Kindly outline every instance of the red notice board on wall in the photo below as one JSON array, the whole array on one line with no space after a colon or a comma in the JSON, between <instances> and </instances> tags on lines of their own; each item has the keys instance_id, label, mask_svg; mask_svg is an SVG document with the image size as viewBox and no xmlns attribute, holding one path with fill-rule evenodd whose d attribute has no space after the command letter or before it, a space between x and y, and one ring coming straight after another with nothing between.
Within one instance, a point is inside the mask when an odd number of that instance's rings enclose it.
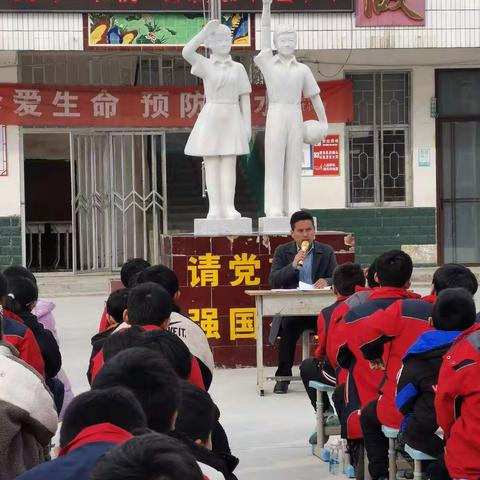
<instances>
[{"instance_id":1,"label":"red notice board on wall","mask_svg":"<svg viewBox=\"0 0 480 480\"><path fill-rule=\"evenodd\" d=\"M320 144L312 146L313 172L314 176L340 176L340 139L339 135L328 135L325 140L325 141Z\"/></svg>"}]
</instances>

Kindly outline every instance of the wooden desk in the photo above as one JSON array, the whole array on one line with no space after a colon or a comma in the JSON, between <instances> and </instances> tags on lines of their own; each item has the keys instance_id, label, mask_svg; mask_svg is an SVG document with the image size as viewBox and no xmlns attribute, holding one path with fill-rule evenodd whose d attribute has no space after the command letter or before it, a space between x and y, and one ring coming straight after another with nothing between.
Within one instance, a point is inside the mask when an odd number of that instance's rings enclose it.
<instances>
[{"instance_id":1,"label":"wooden desk","mask_svg":"<svg viewBox=\"0 0 480 480\"><path fill-rule=\"evenodd\" d=\"M255 297L257 314L256 331L257 380L257 391L262 397L264 394L264 383L266 379L264 376L263 353L263 320L264 316L273 316L277 315L286 316L307 316L318 315L321 310L334 302L335 297L332 291L318 290L305 291L293 290L247 290L245 294Z\"/></svg>"}]
</instances>

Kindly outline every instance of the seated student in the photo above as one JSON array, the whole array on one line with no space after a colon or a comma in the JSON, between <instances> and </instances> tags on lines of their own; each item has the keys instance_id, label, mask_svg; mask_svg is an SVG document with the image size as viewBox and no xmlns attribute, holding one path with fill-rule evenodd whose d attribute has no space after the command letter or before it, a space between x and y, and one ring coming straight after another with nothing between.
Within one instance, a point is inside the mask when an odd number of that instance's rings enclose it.
<instances>
[{"instance_id":1,"label":"seated student","mask_svg":"<svg viewBox=\"0 0 480 480\"><path fill-rule=\"evenodd\" d=\"M332 314L330 322L326 345L326 353L328 361L327 368L329 365L335 373L336 383L336 387L332 397L337 415L342 425L347 425L347 420L342 420L342 415L346 413L345 392L346 383L348 376L348 370L344 369L339 366L337 358L341 347L345 341L344 328L344 318L346 313L350 310L366 302L374 289L380 285L375 281L377 270L377 259L374 259L370 266L363 271L367 285L363 286L359 285L355 286L355 293L349 297L338 306ZM348 449L350 454L352 465L356 466L358 470L363 471L363 443L357 438L351 438L346 440ZM332 371L324 368L322 373L327 374ZM316 439L316 435L311 437L311 441ZM354 431L360 431L359 425Z\"/></svg>"},{"instance_id":2,"label":"seated student","mask_svg":"<svg viewBox=\"0 0 480 480\"><path fill-rule=\"evenodd\" d=\"M92 389L106 389L116 386L122 386L132 391L140 403L147 417L148 427L160 433L167 433L175 428L175 422L180 401L180 389L178 377L168 362L160 353L144 348L133 347L121 352L109 360L97 375L92 385Z\"/></svg>"},{"instance_id":3,"label":"seated student","mask_svg":"<svg viewBox=\"0 0 480 480\"><path fill-rule=\"evenodd\" d=\"M338 332L346 338L339 350L337 358L340 366L349 370L348 381L345 389L346 397L345 408L341 415L342 435L349 440L362 438L362 431L360 427L360 409L378 397L378 388L383 378L383 372L371 369L368 361L364 358L357 342L357 336L367 318L378 310L383 310L400 299L421 297L408 291L413 268L412 260L405 252L394 250L382 254L377 260L377 280L380 285L371 292L365 302L351 309L345 314L342 329ZM388 348L385 348L385 356L388 356Z\"/></svg>"},{"instance_id":4,"label":"seated student","mask_svg":"<svg viewBox=\"0 0 480 480\"><path fill-rule=\"evenodd\" d=\"M60 346L58 334L56 328L56 322L53 313L52 313L55 308L55 304L53 302L40 298L39 297L32 311L32 313L44 327L52 333L57 343ZM60 415L60 420L62 420L64 412L74 397L70 381L64 370L61 368L56 377L64 386L64 398L62 408ZM14 265L4 269L4 274L9 278L20 277L27 278L37 285L37 280L33 273L26 268L20 265Z\"/></svg>"},{"instance_id":5,"label":"seated student","mask_svg":"<svg viewBox=\"0 0 480 480\"><path fill-rule=\"evenodd\" d=\"M209 394L201 389L183 381L181 385L181 401L176 422L175 431L169 434L186 444L201 467L203 472L210 480L218 479L237 480L233 472L239 463L239 459L230 454L216 452L212 450L212 433L216 419L217 409Z\"/></svg>"},{"instance_id":6,"label":"seated student","mask_svg":"<svg viewBox=\"0 0 480 480\"><path fill-rule=\"evenodd\" d=\"M379 285L374 279L376 275L376 267L377 259L375 259L369 267L364 269L364 273L367 286L355 285L355 293L350 296L338 306L332 314L326 344L326 353L329 364L336 373L337 383L339 374L344 380L348 372L344 371L339 367L337 359L339 350L344 342L344 316L349 310L364 303L368 298L375 287L376 289Z\"/></svg>"},{"instance_id":7,"label":"seated student","mask_svg":"<svg viewBox=\"0 0 480 480\"><path fill-rule=\"evenodd\" d=\"M91 473L90 480L202 480L206 480L193 456L182 443L166 435L155 433L150 433L132 438L120 446L109 451L98 461Z\"/></svg>"},{"instance_id":8,"label":"seated student","mask_svg":"<svg viewBox=\"0 0 480 480\"><path fill-rule=\"evenodd\" d=\"M31 312L38 298L38 290L36 284L27 278L17 277L7 278L8 284L8 293L5 305L8 310L19 316L27 327L31 329L38 343L45 365L45 374L46 382L51 391L54 396L57 411L60 412L62 408L64 397L64 386L60 381L55 378L61 368L62 360L58 344L50 331L45 329L35 316Z\"/></svg>"},{"instance_id":9,"label":"seated student","mask_svg":"<svg viewBox=\"0 0 480 480\"><path fill-rule=\"evenodd\" d=\"M146 331L143 328L135 325L128 328L123 329L116 334L109 337L104 343L102 350L103 356L103 360L105 363L119 353L129 348L135 347L137 338Z\"/></svg>"},{"instance_id":10,"label":"seated student","mask_svg":"<svg viewBox=\"0 0 480 480\"><path fill-rule=\"evenodd\" d=\"M160 330L146 331L140 326L134 325L132 327L122 330L105 341L103 348L103 358L105 362L121 351L134 347L141 347L148 348L163 354L175 371L179 378L190 381L193 384L203 388L200 370L197 368L192 378L192 356L187 347L176 335L168 331Z\"/></svg>"},{"instance_id":11,"label":"seated student","mask_svg":"<svg viewBox=\"0 0 480 480\"><path fill-rule=\"evenodd\" d=\"M197 360L201 369L205 388L208 390L212 381L214 366L213 355L207 338L200 326L189 318L181 314L180 309L176 303L180 297L179 283L176 274L170 269L163 265L156 265L143 270L138 276L137 280L138 284L149 282L157 283L167 290L171 296L174 306L170 319L169 330L179 336L187 346L191 353Z\"/></svg>"},{"instance_id":12,"label":"seated student","mask_svg":"<svg viewBox=\"0 0 480 480\"><path fill-rule=\"evenodd\" d=\"M446 442L445 455L445 464L451 478L458 479L478 480L480 476L480 381L480 326L477 322L473 327L460 335L444 358L439 374L435 400L436 413L438 424L443 430ZM431 476L432 480L440 480L441 476L437 473L436 477Z\"/></svg>"},{"instance_id":13,"label":"seated student","mask_svg":"<svg viewBox=\"0 0 480 480\"><path fill-rule=\"evenodd\" d=\"M123 321L123 314L127 307L127 303L130 289L126 288L122 288L111 293L108 298L106 304L106 319L107 325L105 329L93 336L91 340L92 350L90 357L90 366L87 372L87 377L91 383L91 371L93 359L101 349L106 339L109 338L116 329Z\"/></svg>"},{"instance_id":14,"label":"seated student","mask_svg":"<svg viewBox=\"0 0 480 480\"><path fill-rule=\"evenodd\" d=\"M3 340L14 346L18 353L19 358L32 367L43 377L45 376L45 367L42 355L38 343L35 338L32 331L24 325L21 318L4 308L7 301L8 287L7 279L0 271L0 303L3 307Z\"/></svg>"},{"instance_id":15,"label":"seated student","mask_svg":"<svg viewBox=\"0 0 480 480\"><path fill-rule=\"evenodd\" d=\"M444 290L440 293L432 311L431 322L435 330L423 333L407 352L404 358L397 385L396 406L405 417L402 426L402 440L411 447L434 457L442 457L444 450L444 441L435 433L438 429L435 411L435 392L438 381L438 376L443 357L450 348L452 343L461 333L474 325L476 313L475 306L471 293L463 288L452 288Z\"/></svg>"},{"instance_id":16,"label":"seated student","mask_svg":"<svg viewBox=\"0 0 480 480\"><path fill-rule=\"evenodd\" d=\"M173 307L171 298L167 291L159 285L151 282L134 287L130 292L128 297L127 306L123 316L124 324L120 325L116 330L116 335L120 332L122 328L128 328L129 325L137 325L148 331L158 329L167 330L168 328ZM103 365L103 352L101 349L95 356L91 363L91 378L92 382Z\"/></svg>"},{"instance_id":17,"label":"seated student","mask_svg":"<svg viewBox=\"0 0 480 480\"><path fill-rule=\"evenodd\" d=\"M377 275L377 263L378 259L376 258L375 258L369 267L364 270L365 275L367 283L367 285L371 290L380 286L376 279L377 278L376 273Z\"/></svg>"},{"instance_id":18,"label":"seated student","mask_svg":"<svg viewBox=\"0 0 480 480\"><path fill-rule=\"evenodd\" d=\"M335 318L334 313L337 309L347 298L355 293L356 287L364 287L365 283L365 277L360 265L351 263L346 263L339 266L337 266L333 274L333 291L336 297L336 301L321 311L317 319L318 345L313 358L309 358L303 361L300 367L300 372L303 383L312 405L316 410L316 390L309 387L309 382L313 380L335 386L336 382L335 371L330 364L326 356L326 349L327 341L330 330L332 317ZM328 396L325 394L325 401L328 405Z\"/></svg>"},{"instance_id":19,"label":"seated student","mask_svg":"<svg viewBox=\"0 0 480 480\"><path fill-rule=\"evenodd\" d=\"M396 302L385 310L378 311L361 322L362 324L351 343L356 343L366 359L370 361L373 369L384 372L384 379L379 390L379 398L366 405L360 417L365 446L369 460L369 467L373 478L386 476L388 472L388 440L381 431L381 424L399 430L403 416L394 403L398 376L402 363L402 359L412 344L416 342L421 334L431 329L429 321L433 308L432 304L445 285L452 287L468 287L471 295L476 292L477 282L471 271L464 266L456 265L446 265L437 269L434 275L432 295L421 299L404 299ZM389 354L386 360L382 359L384 346L389 346Z\"/></svg>"},{"instance_id":20,"label":"seated student","mask_svg":"<svg viewBox=\"0 0 480 480\"><path fill-rule=\"evenodd\" d=\"M3 317L0 312L0 389L0 479L12 479L29 469L47 460L48 445L57 430L58 419L53 400L49 391L40 375L18 357L18 353L13 346L2 339L3 323Z\"/></svg>"},{"instance_id":21,"label":"seated student","mask_svg":"<svg viewBox=\"0 0 480 480\"><path fill-rule=\"evenodd\" d=\"M136 283L136 279L139 273L150 266L149 262L141 258L134 258L129 260L123 264L121 269L120 274L121 281L125 288L132 288ZM106 308L104 309L101 320L99 325L99 329L98 333L101 333L109 327Z\"/></svg>"},{"instance_id":22,"label":"seated student","mask_svg":"<svg viewBox=\"0 0 480 480\"><path fill-rule=\"evenodd\" d=\"M67 410L60 431L60 442L61 450L57 459L43 464L23 474L19 480L90 480L89 472L100 457L108 450L128 440L136 433L142 433L146 431L147 423L145 415L139 403L132 392L124 388L118 387L112 387L107 390L97 390L84 393L74 399Z\"/></svg>"},{"instance_id":23,"label":"seated student","mask_svg":"<svg viewBox=\"0 0 480 480\"><path fill-rule=\"evenodd\" d=\"M162 353L169 362L179 377L184 380L188 380L193 384L203 388L203 384L200 370L195 362L196 367L195 372L192 372L193 359L188 347L182 341L179 337L169 331L159 330L145 332L138 336L134 341L135 346L148 348ZM192 379L192 373L194 374Z\"/></svg>"}]
</instances>

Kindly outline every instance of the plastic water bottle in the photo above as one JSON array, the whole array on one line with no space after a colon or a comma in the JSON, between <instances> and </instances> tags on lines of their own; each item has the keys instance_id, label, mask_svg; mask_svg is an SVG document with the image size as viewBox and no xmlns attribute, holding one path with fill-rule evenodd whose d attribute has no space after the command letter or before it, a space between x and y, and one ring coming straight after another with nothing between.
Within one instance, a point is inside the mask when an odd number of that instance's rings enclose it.
<instances>
[{"instance_id":1,"label":"plastic water bottle","mask_svg":"<svg viewBox=\"0 0 480 480\"><path fill-rule=\"evenodd\" d=\"M329 470L330 474L335 475L339 475L340 471L340 463L339 452L339 448L338 444L334 445L333 444L330 454L329 466Z\"/></svg>"}]
</instances>

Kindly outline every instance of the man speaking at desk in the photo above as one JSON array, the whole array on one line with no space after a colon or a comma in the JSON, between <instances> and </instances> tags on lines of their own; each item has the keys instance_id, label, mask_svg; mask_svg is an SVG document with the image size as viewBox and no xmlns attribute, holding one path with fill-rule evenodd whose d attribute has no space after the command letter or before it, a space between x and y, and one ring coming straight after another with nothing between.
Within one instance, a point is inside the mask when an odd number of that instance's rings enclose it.
<instances>
[{"instance_id":1,"label":"man speaking at desk","mask_svg":"<svg viewBox=\"0 0 480 480\"><path fill-rule=\"evenodd\" d=\"M312 215L305 211L297 211L290 219L292 242L279 246L274 252L269 280L272 289L296 289L301 281L320 289L331 284L331 278L336 267L336 261L334 252L332 248L315 240L315 227ZM300 316L298 317L275 317L272 326L271 338L275 338L280 330L281 338L279 348L278 368L275 376L292 376L292 368L294 361L296 343L302 332L309 329L316 331L316 316ZM273 393L284 394L288 391L289 381L277 381Z\"/></svg>"}]
</instances>

